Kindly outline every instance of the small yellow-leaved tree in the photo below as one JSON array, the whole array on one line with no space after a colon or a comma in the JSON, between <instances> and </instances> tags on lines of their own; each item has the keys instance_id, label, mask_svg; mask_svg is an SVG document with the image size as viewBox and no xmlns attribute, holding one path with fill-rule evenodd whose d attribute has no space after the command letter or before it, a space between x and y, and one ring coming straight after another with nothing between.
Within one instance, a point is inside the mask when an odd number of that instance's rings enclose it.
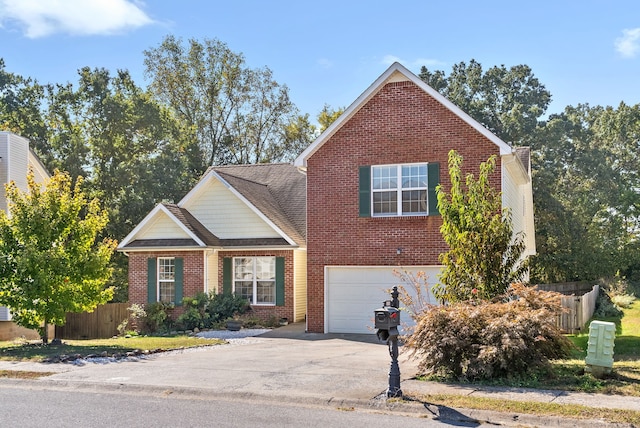
<instances>
[{"instance_id":1,"label":"small yellow-leaved tree","mask_svg":"<svg viewBox=\"0 0 640 428\"><path fill-rule=\"evenodd\" d=\"M41 186L35 182L32 172L28 176L28 191L22 192L13 181L6 186L10 214L0 211L0 304L9 308L16 323L27 328L40 330L44 344L48 343L47 325L64 325L67 312L80 312L89 311L111 299L114 290L104 287L111 274L109 262L116 245L115 241L108 239L98 242L98 235L108 223L107 212L101 208L98 199L90 200L82 189L83 180L79 177L73 187L69 174L56 171L54 175Z\"/></svg>"}]
</instances>

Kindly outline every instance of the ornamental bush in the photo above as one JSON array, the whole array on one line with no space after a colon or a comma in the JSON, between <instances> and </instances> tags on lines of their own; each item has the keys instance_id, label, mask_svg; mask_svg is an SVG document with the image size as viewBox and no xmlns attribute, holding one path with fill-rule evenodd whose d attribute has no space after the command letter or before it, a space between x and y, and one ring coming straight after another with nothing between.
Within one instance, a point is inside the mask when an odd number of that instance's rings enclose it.
<instances>
[{"instance_id":1,"label":"ornamental bush","mask_svg":"<svg viewBox=\"0 0 640 428\"><path fill-rule=\"evenodd\" d=\"M471 300L444 306L432 306L416 318L417 324L412 334L406 338L405 345L414 357L419 359L419 367L423 374L430 374L460 380L473 381L518 376L547 365L551 359L567 358L574 346L570 340L562 334L556 325L556 319L563 311L558 293L541 291L536 288L517 284L510 287L506 294L492 301Z\"/></svg>"},{"instance_id":2,"label":"ornamental bush","mask_svg":"<svg viewBox=\"0 0 640 428\"><path fill-rule=\"evenodd\" d=\"M220 294L212 294L207 308L214 322L221 322L238 315L246 313L250 308L249 302L246 298L230 293L222 293Z\"/></svg>"},{"instance_id":3,"label":"ornamental bush","mask_svg":"<svg viewBox=\"0 0 640 428\"><path fill-rule=\"evenodd\" d=\"M175 328L186 330L192 330L196 328L211 328L224 321L237 315L245 314L250 308L249 302L246 298L230 293L207 293L201 292L192 297L184 297L181 303L183 311L174 321L170 314L175 305L161 302L154 302L146 306L146 315L143 320L144 330L151 333L167 332Z\"/></svg>"}]
</instances>

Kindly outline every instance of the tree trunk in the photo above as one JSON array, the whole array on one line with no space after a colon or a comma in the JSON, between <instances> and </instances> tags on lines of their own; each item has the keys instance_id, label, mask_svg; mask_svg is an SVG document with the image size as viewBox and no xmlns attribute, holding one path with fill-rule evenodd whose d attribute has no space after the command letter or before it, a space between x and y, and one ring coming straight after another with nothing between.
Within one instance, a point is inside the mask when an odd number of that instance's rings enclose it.
<instances>
[{"instance_id":1,"label":"tree trunk","mask_svg":"<svg viewBox=\"0 0 640 428\"><path fill-rule=\"evenodd\" d=\"M48 344L48 324L46 319L45 317L42 336L43 344Z\"/></svg>"}]
</instances>

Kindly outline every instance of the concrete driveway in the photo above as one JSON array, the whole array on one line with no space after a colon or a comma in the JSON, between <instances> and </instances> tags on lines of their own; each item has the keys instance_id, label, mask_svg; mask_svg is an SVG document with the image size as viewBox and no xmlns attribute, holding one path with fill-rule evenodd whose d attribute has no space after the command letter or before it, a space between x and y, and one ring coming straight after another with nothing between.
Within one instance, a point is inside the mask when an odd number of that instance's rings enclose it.
<instances>
[{"instance_id":1,"label":"concrete driveway","mask_svg":"<svg viewBox=\"0 0 640 428\"><path fill-rule=\"evenodd\" d=\"M342 399L372 399L387 390L390 358L386 344L379 343L375 335L322 334L304 333L304 324L292 324L256 337L237 340L230 344L183 351L155 354L145 359L105 364L90 363L42 379L42 383L49 382L79 384L109 384L134 387L160 388L199 391L203 394L222 394L248 396L282 396L325 400ZM401 355L399 359L402 380L412 378L416 372L416 365Z\"/></svg>"}]
</instances>

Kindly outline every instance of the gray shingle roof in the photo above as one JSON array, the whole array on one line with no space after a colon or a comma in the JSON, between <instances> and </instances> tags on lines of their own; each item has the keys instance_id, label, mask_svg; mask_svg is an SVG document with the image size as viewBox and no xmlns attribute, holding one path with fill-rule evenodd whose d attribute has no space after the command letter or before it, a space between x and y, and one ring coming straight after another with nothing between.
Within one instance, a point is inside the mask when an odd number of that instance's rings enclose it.
<instances>
[{"instance_id":1,"label":"gray shingle roof","mask_svg":"<svg viewBox=\"0 0 640 428\"><path fill-rule=\"evenodd\" d=\"M199 246L194 240L190 239L138 239L128 243L124 248L128 249L137 248L143 249L144 248L151 248L174 247L178 247L182 248L187 247L191 247L198 248Z\"/></svg>"},{"instance_id":2,"label":"gray shingle roof","mask_svg":"<svg viewBox=\"0 0 640 428\"><path fill-rule=\"evenodd\" d=\"M296 167L290 164L256 164L252 165L215 166L210 168L226 181L245 198L287 235L299 245L303 245L306 241L306 176Z\"/></svg>"},{"instance_id":3,"label":"gray shingle roof","mask_svg":"<svg viewBox=\"0 0 640 428\"><path fill-rule=\"evenodd\" d=\"M290 164L254 164L256 165L223 166L210 167L203 176L204 178L213 170L277 227L298 245L304 246L306 233L306 175ZM166 204L162 205L185 227L207 246L229 248L240 247L291 246L284 238L219 239L186 209L176 204ZM193 239L138 239L127 244L125 248L131 249L135 248L190 247L198 248L199 244Z\"/></svg>"},{"instance_id":4,"label":"gray shingle roof","mask_svg":"<svg viewBox=\"0 0 640 428\"><path fill-rule=\"evenodd\" d=\"M190 213L186 209L182 208L175 204L163 204L175 217L202 241L208 246L220 246L220 240L203 225Z\"/></svg>"}]
</instances>

